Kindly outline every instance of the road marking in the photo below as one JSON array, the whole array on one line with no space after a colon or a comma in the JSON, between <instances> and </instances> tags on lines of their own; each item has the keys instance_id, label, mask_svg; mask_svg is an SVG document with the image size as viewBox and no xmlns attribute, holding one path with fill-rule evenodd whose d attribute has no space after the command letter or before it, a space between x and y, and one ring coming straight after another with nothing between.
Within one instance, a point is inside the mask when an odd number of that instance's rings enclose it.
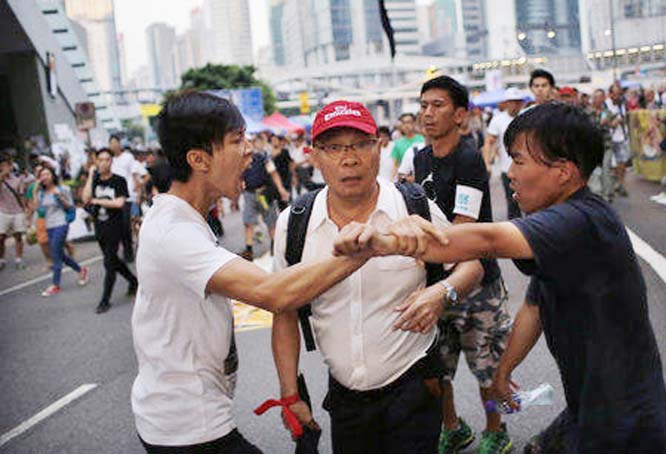
<instances>
[{"instance_id":1,"label":"road marking","mask_svg":"<svg viewBox=\"0 0 666 454\"><path fill-rule=\"evenodd\" d=\"M17 285L0 291L0 297L5 295L22 289L43 281L48 280L52 278L52 273L50 273L27 281ZM91 258L84 261L80 262L80 265L86 266L97 262L102 260L104 256L100 255ZM65 268L67 269L63 269L63 273L73 271L69 268Z\"/></svg>"},{"instance_id":2,"label":"road marking","mask_svg":"<svg viewBox=\"0 0 666 454\"><path fill-rule=\"evenodd\" d=\"M83 384L67 395L45 408L35 415L8 432L0 436L0 447L4 446L7 443L14 438L20 435L47 418L93 389L97 387L97 384Z\"/></svg>"},{"instance_id":3,"label":"road marking","mask_svg":"<svg viewBox=\"0 0 666 454\"><path fill-rule=\"evenodd\" d=\"M234 327L236 332L241 332L268 328L272 326L272 313L237 301L233 301L233 305ZM261 257L254 260L254 264L271 274L272 270L272 258L268 252Z\"/></svg>"},{"instance_id":4,"label":"road marking","mask_svg":"<svg viewBox=\"0 0 666 454\"><path fill-rule=\"evenodd\" d=\"M666 258L661 254L655 250L630 229L627 227L626 229L635 251L637 255L638 255L651 266L657 275L666 283Z\"/></svg>"}]
</instances>

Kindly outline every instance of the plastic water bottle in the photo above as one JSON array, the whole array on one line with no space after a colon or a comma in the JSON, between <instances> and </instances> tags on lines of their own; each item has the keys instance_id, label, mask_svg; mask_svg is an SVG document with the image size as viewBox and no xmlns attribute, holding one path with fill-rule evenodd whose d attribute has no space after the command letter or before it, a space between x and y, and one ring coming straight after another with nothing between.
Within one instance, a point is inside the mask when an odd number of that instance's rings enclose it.
<instances>
[{"instance_id":1,"label":"plastic water bottle","mask_svg":"<svg viewBox=\"0 0 666 454\"><path fill-rule=\"evenodd\" d=\"M487 412L497 412L505 414L509 414L517 412L533 406L542 406L553 405L554 389L550 384L544 383L531 390L518 392L513 394L513 400L518 404L519 408L515 410L509 406L495 400L486 401L484 405Z\"/></svg>"}]
</instances>

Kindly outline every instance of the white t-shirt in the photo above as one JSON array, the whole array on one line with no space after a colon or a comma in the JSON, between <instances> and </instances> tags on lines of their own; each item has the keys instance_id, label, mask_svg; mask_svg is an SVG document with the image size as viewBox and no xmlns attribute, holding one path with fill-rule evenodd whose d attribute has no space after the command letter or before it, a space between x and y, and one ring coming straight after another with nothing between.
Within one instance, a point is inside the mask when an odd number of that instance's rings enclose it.
<instances>
[{"instance_id":1,"label":"white t-shirt","mask_svg":"<svg viewBox=\"0 0 666 454\"><path fill-rule=\"evenodd\" d=\"M135 160L133 155L129 151L124 151L118 156L113 158L111 168L112 173L116 174L126 179L128 187L129 196L126 201L130 202L135 201L135 197L133 175L135 172Z\"/></svg>"},{"instance_id":2,"label":"white t-shirt","mask_svg":"<svg viewBox=\"0 0 666 454\"><path fill-rule=\"evenodd\" d=\"M332 376L345 387L361 391L379 388L393 382L424 356L438 334L436 328L425 334L396 330L392 328L399 315L394 309L413 292L424 287L426 282L426 270L413 258L394 255L374 258L354 273L312 301L311 321L317 344ZM302 263L311 263L332 255L334 241L339 229L328 217L327 200L327 187L316 196L308 225L302 257ZM386 227L396 220L409 216L402 194L393 184L378 178L380 189L376 208L367 222L378 228ZM277 221L275 239L274 269L281 270L288 266L285 258L287 229L291 210L284 210ZM434 224L439 227L446 227L450 225L445 216L433 202L429 202L430 213Z\"/></svg>"},{"instance_id":3,"label":"white t-shirt","mask_svg":"<svg viewBox=\"0 0 666 454\"><path fill-rule=\"evenodd\" d=\"M627 140L625 132L626 124L624 125L621 124L612 130L611 134L611 138L612 142L617 143L622 143ZM625 105L618 105L611 101L613 100L608 99L606 103L608 108L612 114L616 116L621 115L625 118L626 122L627 114L627 110Z\"/></svg>"},{"instance_id":4,"label":"white t-shirt","mask_svg":"<svg viewBox=\"0 0 666 454\"><path fill-rule=\"evenodd\" d=\"M237 359L233 342L233 318L231 304L227 297L206 294L205 289L212 276L222 267L238 257L220 246L203 217L188 203L172 194L157 195L142 224L136 264L139 286L132 317L132 330L139 371L131 390L131 401L138 433L148 443L158 445L187 445L207 442L224 436L236 427L231 413L236 379Z\"/></svg>"},{"instance_id":5,"label":"white t-shirt","mask_svg":"<svg viewBox=\"0 0 666 454\"><path fill-rule=\"evenodd\" d=\"M394 165L394 161L391 156L391 154L393 147L393 142L389 142L386 146L381 148L380 153L380 160L378 176L379 178L383 178L386 181L393 181L392 177Z\"/></svg>"},{"instance_id":6,"label":"white t-shirt","mask_svg":"<svg viewBox=\"0 0 666 454\"><path fill-rule=\"evenodd\" d=\"M309 167L304 149L307 146L304 144L300 146L292 145L289 149L289 153L291 158L297 166L304 166Z\"/></svg>"},{"instance_id":7,"label":"white t-shirt","mask_svg":"<svg viewBox=\"0 0 666 454\"><path fill-rule=\"evenodd\" d=\"M496 137L497 138L498 162L502 173L507 173L512 163L512 160L507 151L504 144L504 135L509 125L513 119L507 112L503 111L493 116L493 117L487 129L487 133Z\"/></svg>"},{"instance_id":8,"label":"white t-shirt","mask_svg":"<svg viewBox=\"0 0 666 454\"><path fill-rule=\"evenodd\" d=\"M414 174L414 157L417 151L418 151L426 146L423 142L419 142L414 144L406 150L402 160L398 169L398 174L406 176Z\"/></svg>"}]
</instances>

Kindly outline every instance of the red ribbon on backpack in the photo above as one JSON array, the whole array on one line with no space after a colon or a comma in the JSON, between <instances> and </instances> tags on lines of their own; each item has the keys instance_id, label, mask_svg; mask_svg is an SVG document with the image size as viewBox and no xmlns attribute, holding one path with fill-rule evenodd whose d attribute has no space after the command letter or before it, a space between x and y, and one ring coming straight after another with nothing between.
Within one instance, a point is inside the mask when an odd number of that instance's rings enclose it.
<instances>
[{"instance_id":1,"label":"red ribbon on backpack","mask_svg":"<svg viewBox=\"0 0 666 454\"><path fill-rule=\"evenodd\" d=\"M295 395L286 397L280 400L272 399L267 400L254 410L255 415L261 415L271 408L276 407L282 407L282 412L288 424L294 438L299 438L303 433L303 428L297 417L289 407L300 400L300 396L297 394Z\"/></svg>"}]
</instances>

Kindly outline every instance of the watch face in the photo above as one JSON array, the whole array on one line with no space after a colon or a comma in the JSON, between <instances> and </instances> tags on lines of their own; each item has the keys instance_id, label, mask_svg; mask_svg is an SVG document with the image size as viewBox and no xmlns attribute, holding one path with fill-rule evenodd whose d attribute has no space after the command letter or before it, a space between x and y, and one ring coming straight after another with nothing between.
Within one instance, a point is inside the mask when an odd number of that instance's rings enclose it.
<instances>
[{"instance_id":1,"label":"watch face","mask_svg":"<svg viewBox=\"0 0 666 454\"><path fill-rule=\"evenodd\" d=\"M450 301L454 303L457 302L458 298L458 296L456 290L452 288L450 288L447 296Z\"/></svg>"}]
</instances>

